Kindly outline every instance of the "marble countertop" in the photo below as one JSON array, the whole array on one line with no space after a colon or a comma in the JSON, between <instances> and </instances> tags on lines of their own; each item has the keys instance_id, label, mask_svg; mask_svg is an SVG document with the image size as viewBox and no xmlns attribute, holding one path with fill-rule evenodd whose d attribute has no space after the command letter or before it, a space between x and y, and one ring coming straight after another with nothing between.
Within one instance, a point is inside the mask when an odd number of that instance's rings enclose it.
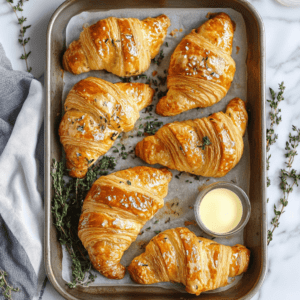
<instances>
[{"instance_id":1,"label":"marble countertop","mask_svg":"<svg viewBox=\"0 0 300 300\"><path fill-rule=\"evenodd\" d=\"M271 149L271 165L269 175L273 185L267 189L267 196L270 200L267 205L268 211L268 225L274 216L273 209L274 204L279 204L281 193L279 186L280 169L284 167L285 142L293 125L300 127L300 31L300 7L296 8L285 7L279 4L274 0L251 0L250 3L257 9L263 20L266 34L266 91L267 99L270 99L269 86L278 91L278 83L284 80L286 88L284 95L285 99L280 105L282 112L282 122L276 132L279 137L277 142ZM256 300L266 300L299 299L299 295L300 239L300 203L299 199L300 187L297 187L289 199L289 204L281 218L279 228L275 231L273 240L268 247L268 266L267 275L261 290L251 299ZM37 79L45 73L46 57L46 34L48 23L55 9L65 1L59 0L31 0L24 5L25 15L32 26L29 30L31 39L30 44L31 55L29 61L33 69L32 73ZM11 61L14 69L25 71L25 63L18 58L21 54L21 48L17 41L19 30L15 17L5 0L0 0L0 40L8 57ZM42 300L63 299L55 290L48 280ZM300 166L300 157L296 157L294 166Z\"/></svg>"}]
</instances>

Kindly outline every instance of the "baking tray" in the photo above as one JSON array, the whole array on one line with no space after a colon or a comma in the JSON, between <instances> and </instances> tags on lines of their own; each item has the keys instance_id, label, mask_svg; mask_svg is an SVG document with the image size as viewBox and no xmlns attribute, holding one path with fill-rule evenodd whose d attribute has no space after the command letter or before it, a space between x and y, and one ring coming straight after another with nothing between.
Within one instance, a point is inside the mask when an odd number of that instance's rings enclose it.
<instances>
[{"instance_id":1,"label":"baking tray","mask_svg":"<svg viewBox=\"0 0 300 300\"><path fill-rule=\"evenodd\" d=\"M246 25L248 49L247 58L247 105L250 112L248 129L251 161L250 170L250 182L250 195L252 210L250 220L244 231L244 238L245 244L251 251L252 255L249 269L235 286L228 290L213 294L201 294L200 299L251 299L261 286L267 270L267 242L266 210L265 153L265 42L263 25L260 17L252 5L245 1L229 0L219 0L215 1L205 0L161 0L144 2L144 0L117 0L101 1L72 0L64 2L56 11L49 22L47 36L47 65L45 125L45 258L45 266L47 275L52 284L59 293L67 299L129 299L137 298L142 300L157 299L194 299L199 298L194 295L178 293L178 291L148 286L127 287L123 286L117 286L103 287L78 287L74 289L69 289L62 278L62 249L56 237L56 230L52 222L51 207L52 192L50 171L53 158L60 160L62 149L57 132L62 110L63 71L61 65L61 60L65 47L65 29L70 18L84 11L100 11L119 8L231 8L242 14Z\"/></svg>"}]
</instances>

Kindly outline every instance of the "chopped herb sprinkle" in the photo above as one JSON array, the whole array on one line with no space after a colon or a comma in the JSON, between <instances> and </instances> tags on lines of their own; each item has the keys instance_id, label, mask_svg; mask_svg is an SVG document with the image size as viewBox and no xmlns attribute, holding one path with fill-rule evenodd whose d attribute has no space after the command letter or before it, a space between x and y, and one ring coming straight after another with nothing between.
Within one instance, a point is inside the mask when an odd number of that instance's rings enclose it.
<instances>
[{"instance_id":1,"label":"chopped herb sprinkle","mask_svg":"<svg viewBox=\"0 0 300 300\"><path fill-rule=\"evenodd\" d=\"M163 122L155 121L149 121L151 122L146 122L145 128L144 129L144 133L147 133L149 135L154 135L159 128L160 128L162 124L163 126Z\"/></svg>"},{"instance_id":2,"label":"chopped herb sprinkle","mask_svg":"<svg viewBox=\"0 0 300 300\"><path fill-rule=\"evenodd\" d=\"M205 151L205 146L211 145L211 143L208 137L206 136L204 137L203 137L202 141L202 145L198 145L197 147L201 147L203 151L204 149Z\"/></svg>"}]
</instances>

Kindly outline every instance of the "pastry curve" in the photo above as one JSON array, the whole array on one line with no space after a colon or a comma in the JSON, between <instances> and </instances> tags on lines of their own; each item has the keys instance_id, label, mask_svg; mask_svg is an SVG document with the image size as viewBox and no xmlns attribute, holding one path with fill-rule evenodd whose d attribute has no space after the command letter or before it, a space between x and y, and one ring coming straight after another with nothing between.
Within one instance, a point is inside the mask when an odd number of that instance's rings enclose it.
<instances>
[{"instance_id":1,"label":"pastry curve","mask_svg":"<svg viewBox=\"0 0 300 300\"><path fill-rule=\"evenodd\" d=\"M235 167L242 157L244 147L243 138L246 129L248 118L245 102L238 98L233 98L227 106L226 113L218 112L204 118L177 122L166 124L157 131L154 136L149 136L145 138L136 145L135 154L149 164L154 164L158 163L167 167L173 169L207 177L221 177L226 175L229 171Z\"/></svg>"},{"instance_id":2,"label":"pastry curve","mask_svg":"<svg viewBox=\"0 0 300 300\"><path fill-rule=\"evenodd\" d=\"M163 116L172 116L197 107L208 107L220 101L227 93L230 87L236 70L235 63L231 56L232 48L232 44L235 25L228 15L224 13L218 13L199 27L183 38L176 48L171 57L168 73L167 82L168 91L166 96L162 97L159 101L156 107L156 113Z\"/></svg>"},{"instance_id":3,"label":"pastry curve","mask_svg":"<svg viewBox=\"0 0 300 300\"><path fill-rule=\"evenodd\" d=\"M165 39L170 22L169 18L165 15L161 15L155 18L147 18L141 21L135 18L119 18L111 17L100 20L96 23L88 27L84 27L79 39L70 44L63 57L63 69L74 74L79 74L93 70L105 70L121 77L127 77L141 74L149 68L152 59L158 54L160 47Z\"/></svg>"},{"instance_id":4,"label":"pastry curve","mask_svg":"<svg viewBox=\"0 0 300 300\"><path fill-rule=\"evenodd\" d=\"M128 268L131 278L136 282L140 284L150 284L162 282L172 282L181 283L186 286L186 291L197 296L202 292L211 290L228 285L228 277L234 277L242 273L247 271L250 257L250 250L243 246L238 244L232 247L219 244L211 240L197 236L187 228L182 227L172 229L168 229L152 238L146 247L145 252L135 258L131 263Z\"/></svg>"},{"instance_id":5,"label":"pastry curve","mask_svg":"<svg viewBox=\"0 0 300 300\"><path fill-rule=\"evenodd\" d=\"M152 101L154 90L149 87L149 85L141 83L117 83L113 84L104 80L94 77L89 77L76 83L69 93L64 104L65 113L60 123L59 130L60 140L66 153L67 167L70 171L70 176L81 178L85 176L89 167L96 162L98 158L109 150L121 132L127 132L133 129L135 123L139 117L139 111L148 106Z\"/></svg>"},{"instance_id":6,"label":"pastry curve","mask_svg":"<svg viewBox=\"0 0 300 300\"><path fill-rule=\"evenodd\" d=\"M116 172L106 176L102 176L93 184L84 201L78 229L78 235L84 246L87 250L91 261L95 269L108 278L113 279L122 279L125 274L125 267L120 264L120 261L124 252L136 238L142 228L164 204L163 198L168 194L168 184L172 178L172 173L166 169L157 169L150 167L140 166Z\"/></svg>"}]
</instances>

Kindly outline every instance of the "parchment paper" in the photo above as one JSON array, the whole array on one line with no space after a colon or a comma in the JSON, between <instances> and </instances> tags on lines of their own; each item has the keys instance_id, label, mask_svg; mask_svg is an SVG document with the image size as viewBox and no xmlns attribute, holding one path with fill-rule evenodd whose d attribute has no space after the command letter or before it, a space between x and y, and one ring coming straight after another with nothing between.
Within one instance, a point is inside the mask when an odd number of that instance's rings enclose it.
<instances>
[{"instance_id":1,"label":"parchment paper","mask_svg":"<svg viewBox=\"0 0 300 300\"><path fill-rule=\"evenodd\" d=\"M145 74L156 80L158 76L166 77L164 70L168 70L170 58L175 48L184 36L207 20L207 13L226 12L236 24L236 28L234 36L232 56L236 63L236 72L230 89L225 98L211 107L200 109L194 109L173 117L162 117L155 114L155 107L158 101L157 92L153 100L154 107L152 112L140 111L141 120L137 121L134 130L117 139L114 145L120 150L120 143L126 147L126 152L134 150L135 145L144 138L137 136L141 124L157 119L165 124L171 122L205 117L212 113L224 110L229 101L236 96L246 101L247 89L247 78L246 59L247 47L245 23L241 15L232 9L133 9L116 10L93 12L84 12L74 17L70 20L66 29L66 45L79 38L83 25L90 25L100 20L111 16L118 17L132 17L143 19L149 16L154 17L165 13L171 21L167 36L161 48L164 54L164 58L159 66L153 63ZM187 173L181 174L178 180L175 176L180 172L172 170L173 178L169 186L169 192L165 200L165 206L156 213L152 220L148 221L142 230L143 234L139 235L137 239L124 254L121 263L126 266L130 264L131 260L144 251L143 246L148 243L150 239L156 235L154 231L160 231L181 226L186 226L197 235L210 238L200 230L195 221L193 206L200 189L205 185L218 181L232 182L239 185L249 196L250 158L247 132L244 138L245 147L243 155L237 166L224 177L220 178L210 178L200 177L199 181ZM64 79L63 100L65 100L68 93L75 83L90 76L98 77L114 83L120 81L119 77L104 71L93 71L79 75L73 75L67 72L64 73ZM117 161L116 171L140 165L148 165L139 158L134 158L134 153L129 155L126 160L122 160L119 153L114 153L115 148L111 148L106 155L115 156ZM108 279L97 272L97 277L92 286L126 286L137 285L130 278L128 272L122 280L114 280ZM71 262L68 254L64 249L63 254L63 280L71 281ZM227 239L216 238L214 241L227 245L243 244L243 234L239 233ZM181 284L161 283L152 285L175 289L184 292L184 288ZM236 277L228 286L211 292L216 292L229 288L241 279ZM170 33L175 29L179 30L173 38ZM166 91L166 85L158 87L161 91ZM139 78L137 82L146 82L146 79ZM157 71L157 76L152 76L152 71ZM155 118L144 119L151 115ZM159 164L152 167L161 167Z\"/></svg>"}]
</instances>

